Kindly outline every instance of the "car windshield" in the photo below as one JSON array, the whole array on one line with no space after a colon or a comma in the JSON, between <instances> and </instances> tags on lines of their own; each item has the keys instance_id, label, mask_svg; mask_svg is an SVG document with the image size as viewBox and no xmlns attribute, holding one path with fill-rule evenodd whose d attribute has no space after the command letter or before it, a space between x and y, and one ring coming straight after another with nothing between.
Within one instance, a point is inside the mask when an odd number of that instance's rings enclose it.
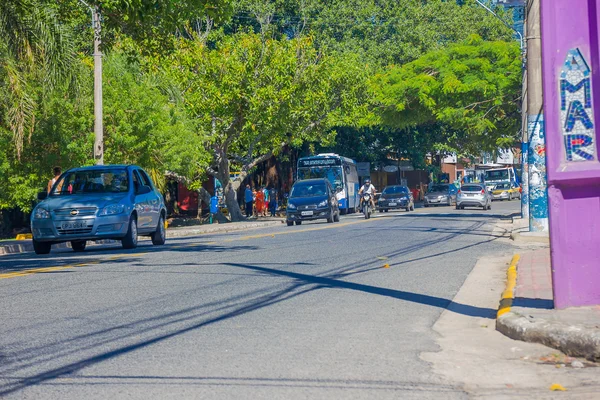
<instances>
[{"instance_id":1,"label":"car windshield","mask_svg":"<svg viewBox=\"0 0 600 400\"><path fill-rule=\"evenodd\" d=\"M495 189L510 189L510 184L506 183L501 183L503 184L499 184L495 186Z\"/></svg>"},{"instance_id":2,"label":"car windshield","mask_svg":"<svg viewBox=\"0 0 600 400\"><path fill-rule=\"evenodd\" d=\"M129 185L127 171L124 169L92 169L88 170L83 170L68 172L63 175L52 189L50 196L58 196L76 194L118 193L123 192L127 192Z\"/></svg>"},{"instance_id":3,"label":"car windshield","mask_svg":"<svg viewBox=\"0 0 600 400\"><path fill-rule=\"evenodd\" d=\"M324 196L326 195L326 187L324 183L317 183L313 184L308 184L294 185L292 189L291 196L289 197L296 198L301 197Z\"/></svg>"},{"instance_id":4,"label":"car windshield","mask_svg":"<svg viewBox=\"0 0 600 400\"><path fill-rule=\"evenodd\" d=\"M389 186L391 187L387 187L383 190L382 194L397 194L408 193L408 192L407 188L400 186Z\"/></svg>"},{"instance_id":5,"label":"car windshield","mask_svg":"<svg viewBox=\"0 0 600 400\"><path fill-rule=\"evenodd\" d=\"M447 185L434 185L430 188L429 192L446 192L449 190L449 186Z\"/></svg>"},{"instance_id":6,"label":"car windshield","mask_svg":"<svg viewBox=\"0 0 600 400\"><path fill-rule=\"evenodd\" d=\"M483 190L484 189L480 186L474 185L465 185L460 189L464 192L479 192Z\"/></svg>"}]
</instances>

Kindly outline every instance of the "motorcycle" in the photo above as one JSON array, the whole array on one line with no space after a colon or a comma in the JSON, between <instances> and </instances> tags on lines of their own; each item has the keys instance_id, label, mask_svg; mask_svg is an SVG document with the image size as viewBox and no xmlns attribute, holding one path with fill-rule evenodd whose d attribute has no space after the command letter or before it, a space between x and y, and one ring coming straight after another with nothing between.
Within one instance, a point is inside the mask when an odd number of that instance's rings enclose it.
<instances>
[{"instance_id":1,"label":"motorcycle","mask_svg":"<svg viewBox=\"0 0 600 400\"><path fill-rule=\"evenodd\" d=\"M371 215L372 212L371 207L371 194L367 193L362 194L361 203L361 208L362 208L365 219L369 219Z\"/></svg>"}]
</instances>

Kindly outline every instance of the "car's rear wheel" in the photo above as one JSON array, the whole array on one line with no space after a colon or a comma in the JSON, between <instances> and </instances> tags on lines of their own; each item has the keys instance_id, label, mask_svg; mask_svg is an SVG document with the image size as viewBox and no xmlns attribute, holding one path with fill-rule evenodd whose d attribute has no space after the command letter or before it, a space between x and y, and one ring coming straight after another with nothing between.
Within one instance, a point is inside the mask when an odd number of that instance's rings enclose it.
<instances>
[{"instance_id":1,"label":"car's rear wheel","mask_svg":"<svg viewBox=\"0 0 600 400\"><path fill-rule=\"evenodd\" d=\"M132 249L137 247L138 239L137 222L135 217L131 216L130 218L128 230L125 237L121 240L123 248L128 249Z\"/></svg>"},{"instance_id":2,"label":"car's rear wheel","mask_svg":"<svg viewBox=\"0 0 600 400\"><path fill-rule=\"evenodd\" d=\"M151 236L152 241L153 245L164 245L166 241L166 234L164 217L161 215L159 219L158 225L156 230Z\"/></svg>"},{"instance_id":3,"label":"car's rear wheel","mask_svg":"<svg viewBox=\"0 0 600 400\"><path fill-rule=\"evenodd\" d=\"M40 242L34 239L33 240L33 247L36 254L49 254L51 250L51 243L49 242Z\"/></svg>"},{"instance_id":4,"label":"car's rear wheel","mask_svg":"<svg viewBox=\"0 0 600 400\"><path fill-rule=\"evenodd\" d=\"M87 241L83 240L78 240L76 241L71 241L71 246L74 252L82 252L84 251L86 247Z\"/></svg>"},{"instance_id":5,"label":"car's rear wheel","mask_svg":"<svg viewBox=\"0 0 600 400\"><path fill-rule=\"evenodd\" d=\"M430 206L428 204L424 204L424 207L427 208Z\"/></svg>"},{"instance_id":6,"label":"car's rear wheel","mask_svg":"<svg viewBox=\"0 0 600 400\"><path fill-rule=\"evenodd\" d=\"M294 222L292 221L286 221L288 227L289 226L293 226L294 224Z\"/></svg>"}]
</instances>

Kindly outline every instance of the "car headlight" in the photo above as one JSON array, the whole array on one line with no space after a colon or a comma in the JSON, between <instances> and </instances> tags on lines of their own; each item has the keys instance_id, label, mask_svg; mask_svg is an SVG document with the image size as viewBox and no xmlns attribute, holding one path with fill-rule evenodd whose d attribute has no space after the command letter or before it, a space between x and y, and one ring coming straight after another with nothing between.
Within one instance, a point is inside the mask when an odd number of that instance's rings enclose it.
<instances>
[{"instance_id":1,"label":"car headlight","mask_svg":"<svg viewBox=\"0 0 600 400\"><path fill-rule=\"evenodd\" d=\"M288 203L287 208L292 209L296 209L296 206L292 203Z\"/></svg>"},{"instance_id":2,"label":"car headlight","mask_svg":"<svg viewBox=\"0 0 600 400\"><path fill-rule=\"evenodd\" d=\"M324 207L328 205L328 201L326 200L324 200L318 204L318 207Z\"/></svg>"},{"instance_id":3,"label":"car headlight","mask_svg":"<svg viewBox=\"0 0 600 400\"><path fill-rule=\"evenodd\" d=\"M123 213L126 207L122 204L113 204L105 207L100 211L99 215L102 216L115 215Z\"/></svg>"},{"instance_id":4,"label":"car headlight","mask_svg":"<svg viewBox=\"0 0 600 400\"><path fill-rule=\"evenodd\" d=\"M508 195L508 192L504 191L503 190L502 195Z\"/></svg>"},{"instance_id":5,"label":"car headlight","mask_svg":"<svg viewBox=\"0 0 600 400\"><path fill-rule=\"evenodd\" d=\"M50 214L48 210L47 210L43 208L39 207L35 209L34 214L34 218L37 219L46 219L50 218Z\"/></svg>"}]
</instances>

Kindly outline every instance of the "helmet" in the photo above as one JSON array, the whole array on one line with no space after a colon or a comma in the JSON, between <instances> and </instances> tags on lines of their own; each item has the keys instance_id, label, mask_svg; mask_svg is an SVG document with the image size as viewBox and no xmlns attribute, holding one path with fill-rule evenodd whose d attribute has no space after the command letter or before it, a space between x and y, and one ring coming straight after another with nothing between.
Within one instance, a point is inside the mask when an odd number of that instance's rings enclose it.
<instances>
[{"instance_id":1,"label":"helmet","mask_svg":"<svg viewBox=\"0 0 600 400\"><path fill-rule=\"evenodd\" d=\"M371 180L370 179L366 179L364 183L366 184L370 184L371 182Z\"/></svg>"}]
</instances>

